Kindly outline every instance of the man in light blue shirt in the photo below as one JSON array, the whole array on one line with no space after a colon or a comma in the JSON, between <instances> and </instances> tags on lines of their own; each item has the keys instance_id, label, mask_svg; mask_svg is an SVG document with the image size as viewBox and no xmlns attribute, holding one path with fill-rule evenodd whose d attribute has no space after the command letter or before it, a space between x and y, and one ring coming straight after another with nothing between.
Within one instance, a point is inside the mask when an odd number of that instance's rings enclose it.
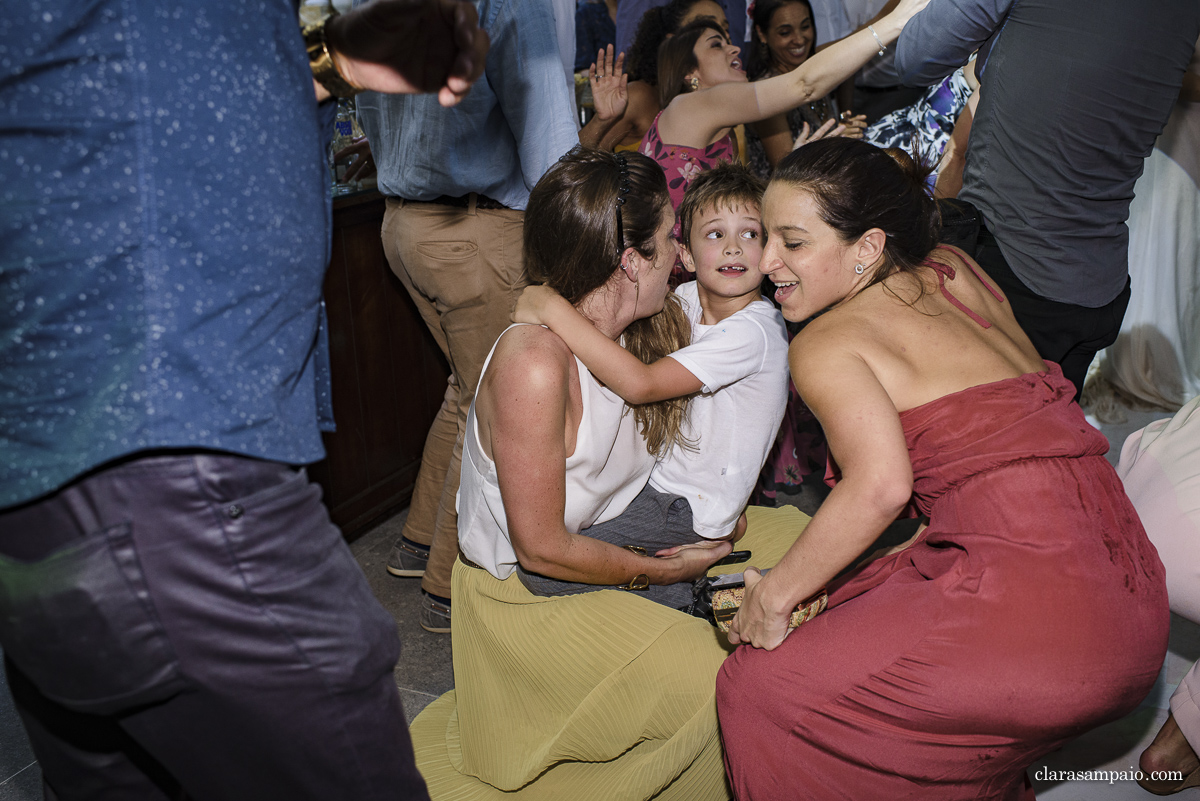
<instances>
[{"instance_id":1,"label":"man in light blue shirt","mask_svg":"<svg viewBox=\"0 0 1200 801\"><path fill-rule=\"evenodd\" d=\"M428 631L449 633L451 568L458 552L456 500L466 419L485 358L507 324L518 294L528 282L523 265L523 213L531 189L550 166L579 141L558 43L551 0L479 0L480 26L492 40L483 76L459 105L447 110L430 97L363 94L358 99L359 114L379 170L378 187L388 198L382 234L389 265L406 287L452 369L445 400L430 430L404 530L388 561L389 573L421 578L424 595L419 623Z\"/></svg>"}]
</instances>

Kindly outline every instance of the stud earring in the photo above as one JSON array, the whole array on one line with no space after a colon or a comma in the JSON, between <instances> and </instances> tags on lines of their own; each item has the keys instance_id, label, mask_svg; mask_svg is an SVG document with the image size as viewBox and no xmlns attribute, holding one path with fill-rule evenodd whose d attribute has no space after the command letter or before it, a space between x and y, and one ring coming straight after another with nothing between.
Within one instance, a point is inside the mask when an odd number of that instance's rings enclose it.
<instances>
[{"instance_id":1,"label":"stud earring","mask_svg":"<svg viewBox=\"0 0 1200 801\"><path fill-rule=\"evenodd\" d=\"M865 267L862 263L855 264L855 270L856 274L861 275L865 272Z\"/></svg>"},{"instance_id":2,"label":"stud earring","mask_svg":"<svg viewBox=\"0 0 1200 801\"><path fill-rule=\"evenodd\" d=\"M697 77L694 76L690 78L690 86L692 91L696 91L699 87L699 82Z\"/></svg>"}]
</instances>

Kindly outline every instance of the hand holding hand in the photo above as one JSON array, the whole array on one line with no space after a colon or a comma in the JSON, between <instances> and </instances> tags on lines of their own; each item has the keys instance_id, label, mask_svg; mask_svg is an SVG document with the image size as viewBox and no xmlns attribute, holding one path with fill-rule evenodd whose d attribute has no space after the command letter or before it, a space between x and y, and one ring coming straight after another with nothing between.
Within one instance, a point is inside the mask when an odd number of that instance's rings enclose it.
<instances>
[{"instance_id":1,"label":"hand holding hand","mask_svg":"<svg viewBox=\"0 0 1200 801\"><path fill-rule=\"evenodd\" d=\"M788 627L792 611L778 612L770 608L768 587L763 586L771 577L763 577L756 568L751 567L744 570L745 588L742 603L731 624L728 636L730 643L736 645L745 643L757 648L772 650L779 646L791 631Z\"/></svg>"},{"instance_id":2,"label":"hand holding hand","mask_svg":"<svg viewBox=\"0 0 1200 801\"><path fill-rule=\"evenodd\" d=\"M927 6L930 0L901 0L890 16L901 30L909 20Z\"/></svg>"},{"instance_id":3,"label":"hand holding hand","mask_svg":"<svg viewBox=\"0 0 1200 801\"><path fill-rule=\"evenodd\" d=\"M623 72L625 54L621 53L614 62L613 55L614 49L612 44L597 52L597 60L591 66L588 73L596 116L603 121L620 118L624 113L628 103L627 84L628 76Z\"/></svg>"},{"instance_id":4,"label":"hand holding hand","mask_svg":"<svg viewBox=\"0 0 1200 801\"><path fill-rule=\"evenodd\" d=\"M350 145L336 152L333 156L335 164L345 161L351 162L346 171L344 181L350 182L367 178L375 174L376 168L369 142L366 138L362 137L356 140Z\"/></svg>"},{"instance_id":5,"label":"hand holding hand","mask_svg":"<svg viewBox=\"0 0 1200 801\"><path fill-rule=\"evenodd\" d=\"M674 577L671 582L693 580L704 574L713 564L729 555L734 547L727 539L717 541L706 541L674 547L657 552L654 557L667 561L672 561L672 573Z\"/></svg>"},{"instance_id":6,"label":"hand holding hand","mask_svg":"<svg viewBox=\"0 0 1200 801\"><path fill-rule=\"evenodd\" d=\"M806 122L802 123L802 128L793 145L793 151L811 142L828 137L843 135L846 130L846 126L838 123L837 119L829 118L815 131L810 133L810 125Z\"/></svg>"},{"instance_id":7,"label":"hand holding hand","mask_svg":"<svg viewBox=\"0 0 1200 801\"><path fill-rule=\"evenodd\" d=\"M326 34L338 68L344 78L357 87L387 93L409 93L436 92L442 106L453 106L464 97L471 85L482 73L489 44L489 36L478 27L477 12L471 4L462 0L375 0L329 21Z\"/></svg>"},{"instance_id":8,"label":"hand holding hand","mask_svg":"<svg viewBox=\"0 0 1200 801\"><path fill-rule=\"evenodd\" d=\"M532 285L525 288L519 297L512 313L511 318L514 323L526 323L540 325L548 325L548 321L555 303L567 303L557 291L547 286L539 285Z\"/></svg>"}]
</instances>

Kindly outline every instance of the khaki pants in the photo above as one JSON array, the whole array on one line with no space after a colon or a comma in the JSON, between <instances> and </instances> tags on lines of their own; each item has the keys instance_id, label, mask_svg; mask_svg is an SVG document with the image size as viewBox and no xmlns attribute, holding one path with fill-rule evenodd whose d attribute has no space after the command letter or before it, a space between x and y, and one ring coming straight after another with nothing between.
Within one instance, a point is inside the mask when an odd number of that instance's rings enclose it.
<instances>
[{"instance_id":1,"label":"khaki pants","mask_svg":"<svg viewBox=\"0 0 1200 801\"><path fill-rule=\"evenodd\" d=\"M456 496L460 478L462 443L469 408L473 399L485 359L498 336L508 326L517 295L528 282L523 263L522 231L524 213L516 210L463 208L389 198L382 228L383 247L391 268L407 289L452 370L443 402L428 435L403 536L431 548L422 589L445 598L451 595L451 570L458 552Z\"/></svg>"}]
</instances>

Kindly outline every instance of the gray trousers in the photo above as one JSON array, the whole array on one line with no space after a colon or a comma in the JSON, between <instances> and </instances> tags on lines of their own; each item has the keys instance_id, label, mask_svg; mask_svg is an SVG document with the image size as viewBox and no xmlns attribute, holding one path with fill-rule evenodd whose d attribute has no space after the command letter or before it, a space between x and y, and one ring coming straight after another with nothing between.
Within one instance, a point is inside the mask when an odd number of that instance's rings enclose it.
<instances>
[{"instance_id":1,"label":"gray trousers","mask_svg":"<svg viewBox=\"0 0 1200 801\"><path fill-rule=\"evenodd\" d=\"M159 801L186 793L190 801L429 799L416 765L392 671L401 650L393 618L380 606L305 473L281 464L228 455L194 453L138 457L101 470L40 501L0 512L0 634L13 695L43 772L47 798Z\"/></svg>"},{"instance_id":2,"label":"gray trousers","mask_svg":"<svg viewBox=\"0 0 1200 801\"><path fill-rule=\"evenodd\" d=\"M678 495L659 492L647 484L620 516L585 529L579 534L623 547L631 545L643 548L652 557L658 550L698 542L704 539L694 532L692 512L686 499ZM562 581L526 571L518 565L517 570L520 581L535 595L546 596L571 595L612 588L590 584ZM693 583L689 581L668 585L652 585L645 590L629 591L655 602L678 609L691 604Z\"/></svg>"}]
</instances>

